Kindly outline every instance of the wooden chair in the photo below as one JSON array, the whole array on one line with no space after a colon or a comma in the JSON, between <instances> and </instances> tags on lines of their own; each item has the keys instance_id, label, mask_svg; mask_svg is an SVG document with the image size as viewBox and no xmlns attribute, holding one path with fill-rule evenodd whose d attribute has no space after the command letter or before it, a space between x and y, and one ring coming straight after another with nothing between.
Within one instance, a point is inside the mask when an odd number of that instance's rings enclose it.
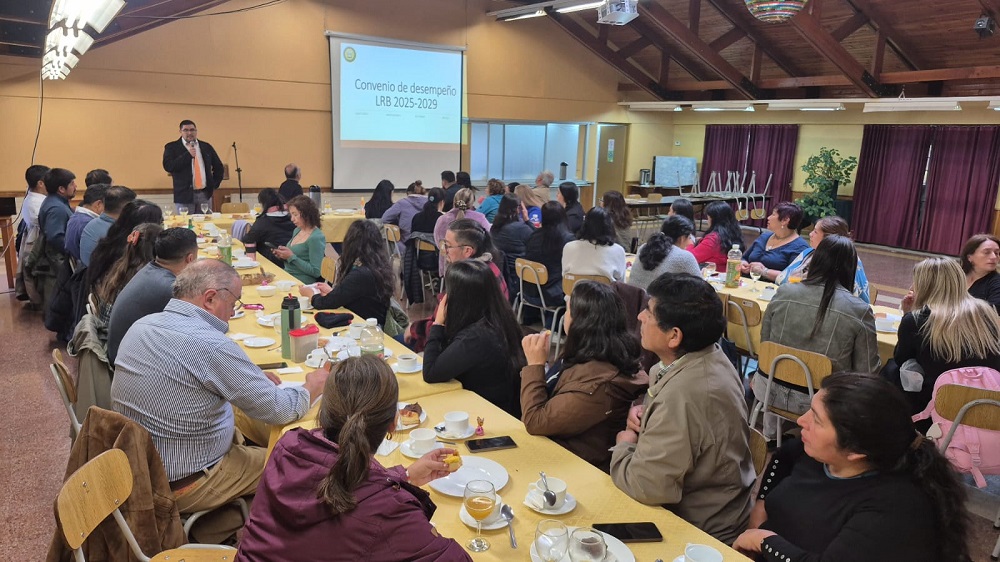
<instances>
[{"instance_id":1,"label":"wooden chair","mask_svg":"<svg viewBox=\"0 0 1000 562\"><path fill-rule=\"evenodd\" d=\"M396 245L401 239L401 233L400 229L397 225L387 224L383 224L384 230L384 236L386 240L390 257L395 257L399 255L398 249Z\"/></svg>"},{"instance_id":2,"label":"wooden chair","mask_svg":"<svg viewBox=\"0 0 1000 562\"><path fill-rule=\"evenodd\" d=\"M581 281L593 281L609 285L613 282L609 278L599 275L588 275L567 273L563 272L562 287L565 295L571 295L576 284ZM557 358L560 351L562 340L562 336L564 332L562 320L561 318L557 330L552 331L556 336L556 347L555 352Z\"/></svg>"},{"instance_id":3,"label":"wooden chair","mask_svg":"<svg viewBox=\"0 0 1000 562\"><path fill-rule=\"evenodd\" d=\"M237 214L248 213L250 209L249 204L245 202L228 202L222 204L221 209L221 213L226 214Z\"/></svg>"},{"instance_id":4,"label":"wooden chair","mask_svg":"<svg viewBox=\"0 0 1000 562\"><path fill-rule=\"evenodd\" d=\"M758 413L772 414L778 417L777 445L781 447L781 418L794 422L802 415L770 406L770 390L775 379L788 384L807 388L810 400L820 386L823 379L832 373L832 364L830 359L818 353L810 352L771 342L761 342L759 352L759 364L768 366L766 384L763 403L755 398L749 425L754 428Z\"/></svg>"},{"instance_id":5,"label":"wooden chair","mask_svg":"<svg viewBox=\"0 0 1000 562\"><path fill-rule=\"evenodd\" d=\"M519 325L522 321L523 313L523 306L539 309L542 315L542 323L544 327L544 315L546 311L554 314L550 328L553 334L557 334L557 327L560 316L565 310L565 306L561 303L546 303L544 294L543 287L549 280L547 269L544 264L518 257L515 261L515 272L519 280L519 291L518 304L516 310L516 317ZM538 294L540 304L526 302L524 298L526 284L535 286Z\"/></svg>"},{"instance_id":6,"label":"wooden chair","mask_svg":"<svg viewBox=\"0 0 1000 562\"><path fill-rule=\"evenodd\" d=\"M70 419L71 427L71 436L74 441L78 435L82 425L77 417L74 409L77 401L77 390L59 349L52 349L52 362L50 365L50 369L56 381L57 386Z\"/></svg>"},{"instance_id":7,"label":"wooden chair","mask_svg":"<svg viewBox=\"0 0 1000 562\"><path fill-rule=\"evenodd\" d=\"M436 294L443 289L443 281L437 271L420 269L420 273L422 286L430 290L432 294ZM435 261L438 259L439 251L435 245L427 241L418 239L416 243L417 257L417 261L419 262L422 254L427 253L432 253L435 257Z\"/></svg>"},{"instance_id":8,"label":"wooden chair","mask_svg":"<svg viewBox=\"0 0 1000 562\"><path fill-rule=\"evenodd\" d=\"M336 278L337 270L337 261L331 257L324 257L321 264L321 275L328 283L332 284Z\"/></svg>"},{"instance_id":9,"label":"wooden chair","mask_svg":"<svg viewBox=\"0 0 1000 562\"><path fill-rule=\"evenodd\" d=\"M762 310L756 300L730 296L724 302L724 309L727 322L735 324L741 328L745 344L744 348L734 344L741 356L753 359L757 359L757 351L754 347L750 332L750 328L760 325L762 318ZM740 364L740 377L744 376L744 366L741 359Z\"/></svg>"},{"instance_id":10,"label":"wooden chair","mask_svg":"<svg viewBox=\"0 0 1000 562\"><path fill-rule=\"evenodd\" d=\"M875 306L878 295L878 289L873 287L869 286L869 292L870 304Z\"/></svg>"},{"instance_id":11,"label":"wooden chair","mask_svg":"<svg viewBox=\"0 0 1000 562\"><path fill-rule=\"evenodd\" d=\"M749 442L753 465L755 470L755 474L759 477L765 468L767 459L767 439L760 431L753 427L750 427L750 431Z\"/></svg>"},{"instance_id":12,"label":"wooden chair","mask_svg":"<svg viewBox=\"0 0 1000 562\"><path fill-rule=\"evenodd\" d=\"M957 429L961 425L993 431L1000 431L1000 392L960 385L949 384L941 386L937 391L934 400L936 412L947 420L954 422L948 433L938 445L942 453L946 452ZM1000 555L1000 536L998 538L990 558L996 560ZM994 523L994 528L1000 528L1000 510L998 510Z\"/></svg>"},{"instance_id":13,"label":"wooden chair","mask_svg":"<svg viewBox=\"0 0 1000 562\"><path fill-rule=\"evenodd\" d=\"M118 527L124 535L133 553L140 561L147 562L152 559L143 553L119 508L126 502L131 493L133 477L126 454L121 449L110 449L92 459L71 475L64 484L57 498L57 514L67 543L73 551L77 562L85 562L82 545L88 537L109 515L113 515ZM236 553L236 549L215 545L185 545L180 548L158 553L155 560L191 560L206 561L213 560L232 560Z\"/></svg>"}]
</instances>

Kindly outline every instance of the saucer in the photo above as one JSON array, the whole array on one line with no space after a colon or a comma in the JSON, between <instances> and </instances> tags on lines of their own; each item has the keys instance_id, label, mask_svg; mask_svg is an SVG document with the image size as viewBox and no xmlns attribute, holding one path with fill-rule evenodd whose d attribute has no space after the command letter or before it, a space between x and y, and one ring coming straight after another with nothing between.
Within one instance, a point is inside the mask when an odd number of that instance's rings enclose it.
<instances>
[{"instance_id":1,"label":"saucer","mask_svg":"<svg viewBox=\"0 0 1000 562\"><path fill-rule=\"evenodd\" d=\"M242 310L235 311L231 317L231 319L237 319L241 318L245 316L245 311L241 309Z\"/></svg>"},{"instance_id":2,"label":"saucer","mask_svg":"<svg viewBox=\"0 0 1000 562\"><path fill-rule=\"evenodd\" d=\"M538 513L545 515L561 515L571 512L577 505L577 500L571 494L567 492L563 505L558 508L551 508L539 509L532 505L526 501L523 502L528 508Z\"/></svg>"},{"instance_id":3,"label":"saucer","mask_svg":"<svg viewBox=\"0 0 1000 562\"><path fill-rule=\"evenodd\" d=\"M270 346L276 343L274 339L270 338L262 337L255 337L242 340L245 346L251 348L262 348Z\"/></svg>"},{"instance_id":4,"label":"saucer","mask_svg":"<svg viewBox=\"0 0 1000 562\"><path fill-rule=\"evenodd\" d=\"M488 519L482 522L482 529L488 531L500 529L506 527L508 523L503 517L501 517L498 511L495 517L492 521ZM468 512L463 502L462 506L459 513L460 520L466 525L474 529L477 527L477 523ZM497 503L502 507L502 497L497 493L496 498Z\"/></svg>"},{"instance_id":5,"label":"saucer","mask_svg":"<svg viewBox=\"0 0 1000 562\"><path fill-rule=\"evenodd\" d=\"M417 459L421 458L425 453L418 453L412 450L412 440L408 440L402 444L399 449L402 454L408 458ZM431 450L439 449L445 446L439 442L435 442L435 446Z\"/></svg>"},{"instance_id":6,"label":"saucer","mask_svg":"<svg viewBox=\"0 0 1000 562\"><path fill-rule=\"evenodd\" d=\"M436 427L433 428L439 437L443 437L449 439L466 439L473 436L475 432L475 428L470 424L467 430L464 434L460 435L455 435L450 433L445 430L440 430Z\"/></svg>"},{"instance_id":7,"label":"saucer","mask_svg":"<svg viewBox=\"0 0 1000 562\"><path fill-rule=\"evenodd\" d=\"M401 370L398 363L394 363L392 366L393 371L398 374L414 374L422 372L422 363L418 361L414 368L411 370Z\"/></svg>"}]
</instances>

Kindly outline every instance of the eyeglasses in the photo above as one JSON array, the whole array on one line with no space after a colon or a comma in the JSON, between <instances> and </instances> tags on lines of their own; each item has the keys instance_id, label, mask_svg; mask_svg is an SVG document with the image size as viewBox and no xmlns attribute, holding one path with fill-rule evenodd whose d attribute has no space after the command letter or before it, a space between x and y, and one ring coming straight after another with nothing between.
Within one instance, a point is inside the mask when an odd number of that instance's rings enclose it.
<instances>
[{"instance_id":1,"label":"eyeglasses","mask_svg":"<svg viewBox=\"0 0 1000 562\"><path fill-rule=\"evenodd\" d=\"M181 132L188 133L192 132L196 132L198 130L195 128L185 128L181 129Z\"/></svg>"},{"instance_id":2,"label":"eyeglasses","mask_svg":"<svg viewBox=\"0 0 1000 562\"><path fill-rule=\"evenodd\" d=\"M232 295L236 299L234 305L234 310L238 310L244 306L239 296L238 296L229 289L224 287L222 288L218 288L214 290L219 291L225 291Z\"/></svg>"},{"instance_id":3,"label":"eyeglasses","mask_svg":"<svg viewBox=\"0 0 1000 562\"><path fill-rule=\"evenodd\" d=\"M463 244L451 245L446 241L442 240L439 244L439 250L446 252L452 248L471 247L471 246Z\"/></svg>"}]
</instances>

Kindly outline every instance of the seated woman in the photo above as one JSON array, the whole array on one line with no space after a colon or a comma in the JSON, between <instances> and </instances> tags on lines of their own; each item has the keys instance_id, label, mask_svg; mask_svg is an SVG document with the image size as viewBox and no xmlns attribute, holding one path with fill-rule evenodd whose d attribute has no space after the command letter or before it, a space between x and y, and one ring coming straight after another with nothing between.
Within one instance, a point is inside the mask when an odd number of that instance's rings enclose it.
<instances>
[{"instance_id":1,"label":"seated woman","mask_svg":"<svg viewBox=\"0 0 1000 562\"><path fill-rule=\"evenodd\" d=\"M803 251L793 260L789 266L777 274L772 270L768 270L762 266L758 266L757 270L761 271L761 278L771 280L780 285L787 283L793 276L803 280L807 274L813 251L827 235L851 236L847 222L839 216L829 216L818 220L809 235L809 247ZM855 284L853 294L870 304L869 284L861 261L859 256L855 278Z\"/></svg>"},{"instance_id":2,"label":"seated woman","mask_svg":"<svg viewBox=\"0 0 1000 562\"><path fill-rule=\"evenodd\" d=\"M988 303L1000 312L1000 273L996 271L1000 249L1000 239L990 234L978 234L970 238L964 246L960 255L961 266L966 275L969 294Z\"/></svg>"},{"instance_id":3,"label":"seated woman","mask_svg":"<svg viewBox=\"0 0 1000 562\"><path fill-rule=\"evenodd\" d=\"M280 267L284 267L284 261L276 257L271 246L276 247L288 244L292 237L295 227L277 190L270 188L264 188L258 195L258 201L261 205L263 212L254 222L243 236L242 241L245 245L247 255L254 259L257 253Z\"/></svg>"},{"instance_id":4,"label":"seated woman","mask_svg":"<svg viewBox=\"0 0 1000 562\"><path fill-rule=\"evenodd\" d=\"M501 198L490 232L495 246L504 256L504 273L509 292L516 297L519 284L514 267L516 259L524 257L527 240L535 230L527 217L527 210L514 194L504 194Z\"/></svg>"},{"instance_id":5,"label":"seated woman","mask_svg":"<svg viewBox=\"0 0 1000 562\"><path fill-rule=\"evenodd\" d=\"M488 180L487 189L487 195L478 207L478 211L485 215L487 221L492 223L496 214L502 197L507 191L506 186L500 179L492 178Z\"/></svg>"},{"instance_id":6,"label":"seated woman","mask_svg":"<svg viewBox=\"0 0 1000 562\"><path fill-rule=\"evenodd\" d=\"M672 202L667 214L668 216L679 215L688 219L695 227L695 231L697 231L697 223L694 216L694 208L690 201L686 198L680 197ZM687 249L690 251L698 240L694 233L691 236L690 245Z\"/></svg>"},{"instance_id":7,"label":"seated woman","mask_svg":"<svg viewBox=\"0 0 1000 562\"><path fill-rule=\"evenodd\" d=\"M376 186L370 198L364 205L365 217L368 219L381 219L384 213L393 205L392 196L394 189L394 184L386 179L382 179Z\"/></svg>"},{"instance_id":8,"label":"seated woman","mask_svg":"<svg viewBox=\"0 0 1000 562\"><path fill-rule=\"evenodd\" d=\"M569 273L585 275L601 275L612 281L624 281L626 262L625 250L615 242L615 232L610 215L602 207L595 207L588 211L578 236L580 238L567 244L563 251L562 267L563 274Z\"/></svg>"},{"instance_id":9,"label":"seated woman","mask_svg":"<svg viewBox=\"0 0 1000 562\"><path fill-rule=\"evenodd\" d=\"M119 217L108 230L107 235L98 242L90 258L90 264L87 269L86 284L85 290L89 292L100 283L110 270L120 259L124 253L127 243L127 239L138 225L148 223L162 225L163 219L163 210L157 205L147 200L137 199L125 204Z\"/></svg>"},{"instance_id":10,"label":"seated woman","mask_svg":"<svg viewBox=\"0 0 1000 562\"><path fill-rule=\"evenodd\" d=\"M583 281L576 284L568 301L563 326L567 334L566 343L558 362L546 373L545 366L550 347L550 332L526 336L522 341L527 364L521 371L521 397L522 419L529 434L547 436L586 461L608 473L616 434L624 427L627 414L633 400L641 396L648 387L648 377L640 368L638 360L641 349L637 338L627 330L625 304L610 286L592 281Z\"/></svg>"},{"instance_id":11,"label":"seated woman","mask_svg":"<svg viewBox=\"0 0 1000 562\"><path fill-rule=\"evenodd\" d=\"M708 217L708 230L706 235L690 250L699 264L712 263L716 265L717 271L726 271L727 254L735 243L742 249L745 248L742 237L742 231L733 211L728 203L717 201L708 205L705 209L705 213Z\"/></svg>"},{"instance_id":12,"label":"seated woman","mask_svg":"<svg viewBox=\"0 0 1000 562\"><path fill-rule=\"evenodd\" d=\"M487 264L474 260L463 260L450 264L445 282L445 295L438 306L424 351L423 380L428 383L444 382L455 379L462 383L463 388L476 393L513 416L520 418L521 412L518 374L525 363L521 345L521 332L510 305L501 290L497 277Z\"/></svg>"},{"instance_id":13,"label":"seated woman","mask_svg":"<svg viewBox=\"0 0 1000 562\"><path fill-rule=\"evenodd\" d=\"M325 384L319 416L320 429L294 428L280 438L262 474L247 524L243 530L236 560L248 562L282 560L329 559L359 559L388 562L402 560L472 560L457 542L440 536L429 521L436 508L428 493L418 487L449 473L443 459L455 450L444 448L429 452L408 467L383 467L374 455L383 438L396 429L399 393L396 378L386 363L371 355L348 359L337 365Z\"/></svg>"},{"instance_id":14,"label":"seated woman","mask_svg":"<svg viewBox=\"0 0 1000 562\"><path fill-rule=\"evenodd\" d=\"M923 371L923 383L920 391L904 393L911 403L911 413L921 412L930 401L936 380L944 372L955 368L982 366L1000 370L1000 321L994 309L984 301L971 296L966 289L966 280L960 267L953 258L929 258L914 266L912 291L903 299L901 307L905 313L900 323L897 335L898 339L893 356L896 365L901 366L908 360L915 359ZM899 384L894 373L890 377L891 382ZM926 429L930 423L924 423L917 426Z\"/></svg>"},{"instance_id":15,"label":"seated woman","mask_svg":"<svg viewBox=\"0 0 1000 562\"><path fill-rule=\"evenodd\" d=\"M802 283L788 284L780 286L766 309L761 326L760 342L771 341L798 349L822 354L830 359L833 372L846 371L877 373L880 365L874 317L870 307L852 294L857 257L853 243L846 237L831 234L822 240L812 258L809 275ZM771 384L769 405L800 415L809 409L810 399L807 388L785 383L776 379ZM764 402L768 377L759 369L752 382L754 394L759 401ZM765 416L765 435L774 436L770 416ZM761 365L760 369L769 369L771 365Z\"/></svg>"},{"instance_id":16,"label":"seated woman","mask_svg":"<svg viewBox=\"0 0 1000 562\"><path fill-rule=\"evenodd\" d=\"M562 259L565 246L575 238L566 227L566 218L564 208L558 202L550 201L543 204L541 208L541 227L531 234L526 243L524 257L528 260L540 263L546 267L549 281L542 287L545 306L560 306L564 297L562 289ZM524 294L526 300L535 304L541 304L536 285L526 283Z\"/></svg>"},{"instance_id":17,"label":"seated woman","mask_svg":"<svg viewBox=\"0 0 1000 562\"><path fill-rule=\"evenodd\" d=\"M301 195L293 198L287 204L291 220L295 225L292 238L288 243L273 250L275 256L285 261L285 271L303 283L310 284L321 280L321 268L326 248L326 239L321 227L319 210L309 196Z\"/></svg>"},{"instance_id":18,"label":"seated woman","mask_svg":"<svg viewBox=\"0 0 1000 562\"><path fill-rule=\"evenodd\" d=\"M435 187L428 190L426 194L427 200L420 212L414 215L411 224L411 233L422 233L433 234L438 219L443 215L442 210L445 203L445 193L444 189Z\"/></svg>"},{"instance_id":19,"label":"seated woman","mask_svg":"<svg viewBox=\"0 0 1000 562\"><path fill-rule=\"evenodd\" d=\"M394 275L386 244L378 228L372 221L359 220L352 223L345 235L343 246L337 265L337 277L333 287L325 283L317 283L315 293L310 287L300 286L300 294L311 297L312 305L318 309L329 309L346 308L362 319L375 318L380 326L384 326L387 313L394 290Z\"/></svg>"},{"instance_id":20,"label":"seated woman","mask_svg":"<svg viewBox=\"0 0 1000 562\"><path fill-rule=\"evenodd\" d=\"M457 220L468 219L478 223L487 231L491 228L491 224L482 213L474 210L475 191L467 188L462 188L455 195L452 208L438 219L434 229L434 237L437 245L441 244L451 223ZM444 276L446 263L443 253L439 259L439 275Z\"/></svg>"},{"instance_id":21,"label":"seated woman","mask_svg":"<svg viewBox=\"0 0 1000 562\"><path fill-rule=\"evenodd\" d=\"M672 214L663 221L660 232L653 235L638 251L638 263L634 263L628 280L628 284L645 289L655 279L665 273L686 273L700 277L698 262L690 252L686 250L695 227L686 217Z\"/></svg>"},{"instance_id":22,"label":"seated woman","mask_svg":"<svg viewBox=\"0 0 1000 562\"><path fill-rule=\"evenodd\" d=\"M767 227L770 232L760 235L743 256L742 273L749 274L751 266L764 271L762 277L770 281L781 271L788 267L795 257L808 248L808 244L802 239L798 232L801 224L803 214L801 209L796 203L782 202L776 205L767 219ZM771 270L769 275L766 270Z\"/></svg>"},{"instance_id":23,"label":"seated woman","mask_svg":"<svg viewBox=\"0 0 1000 562\"><path fill-rule=\"evenodd\" d=\"M892 560L912 562L957 562L969 560L964 489L947 460L933 444L914 430L903 395L883 380L864 374L838 373L824 379L821 390L813 397L811 408L797 421L802 430L801 440L790 441L774 454L751 515L749 529L737 538L733 548L766 562L813 561L839 561L870 562Z\"/></svg>"},{"instance_id":24,"label":"seated woman","mask_svg":"<svg viewBox=\"0 0 1000 562\"><path fill-rule=\"evenodd\" d=\"M572 234L578 235L584 220L584 211L582 206L579 201L579 187L573 182L562 182L559 186L557 196L557 201L564 206L567 219L567 227Z\"/></svg>"},{"instance_id":25,"label":"seated woman","mask_svg":"<svg viewBox=\"0 0 1000 562\"><path fill-rule=\"evenodd\" d=\"M154 259L154 249L156 238L163 229L160 224L144 223L135 227L126 239L123 255L113 264L108 272L93 288L93 293L99 308L98 315L101 321L106 324L110 320L112 308L119 294L138 271Z\"/></svg>"},{"instance_id":26,"label":"seated woman","mask_svg":"<svg viewBox=\"0 0 1000 562\"><path fill-rule=\"evenodd\" d=\"M527 209L528 219L537 229L541 226L542 222L541 208L549 201L539 196L528 184L519 184L514 187L514 192Z\"/></svg>"},{"instance_id":27,"label":"seated woman","mask_svg":"<svg viewBox=\"0 0 1000 562\"><path fill-rule=\"evenodd\" d=\"M629 209L623 196L620 192L612 190L605 193L602 198L602 206L611 216L616 235L616 242L624 248L627 252L631 252L633 248L633 242L635 237L632 228L633 218L631 210Z\"/></svg>"}]
</instances>

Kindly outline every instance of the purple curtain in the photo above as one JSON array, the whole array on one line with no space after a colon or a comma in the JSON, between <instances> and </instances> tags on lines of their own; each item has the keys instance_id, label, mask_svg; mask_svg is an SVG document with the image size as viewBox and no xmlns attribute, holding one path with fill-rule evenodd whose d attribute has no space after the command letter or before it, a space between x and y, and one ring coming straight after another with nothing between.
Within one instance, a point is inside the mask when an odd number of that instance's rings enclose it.
<instances>
[{"instance_id":1,"label":"purple curtain","mask_svg":"<svg viewBox=\"0 0 1000 562\"><path fill-rule=\"evenodd\" d=\"M854 193L853 227L858 241L905 248L917 248L916 230L918 217L920 188L933 129L929 126L865 125Z\"/></svg>"},{"instance_id":2,"label":"purple curtain","mask_svg":"<svg viewBox=\"0 0 1000 562\"><path fill-rule=\"evenodd\" d=\"M1000 126L938 126L935 133L928 177L925 217L919 233L918 249L930 252L957 255L965 241L974 234L988 232L1000 182Z\"/></svg>"},{"instance_id":3,"label":"purple curtain","mask_svg":"<svg viewBox=\"0 0 1000 562\"><path fill-rule=\"evenodd\" d=\"M711 172L716 171L721 173L724 187L728 171L739 171L742 175L746 167L751 125L707 125L706 130L700 182L702 191L708 188Z\"/></svg>"},{"instance_id":4,"label":"purple curtain","mask_svg":"<svg viewBox=\"0 0 1000 562\"><path fill-rule=\"evenodd\" d=\"M747 173L756 172L756 191L762 194L771 175L769 194L772 198L768 201L772 204L790 200L792 193L791 186L794 170L794 162L798 139L799 125L754 125L751 129L750 144L748 154ZM754 226L764 227L766 219L749 221Z\"/></svg>"}]
</instances>

